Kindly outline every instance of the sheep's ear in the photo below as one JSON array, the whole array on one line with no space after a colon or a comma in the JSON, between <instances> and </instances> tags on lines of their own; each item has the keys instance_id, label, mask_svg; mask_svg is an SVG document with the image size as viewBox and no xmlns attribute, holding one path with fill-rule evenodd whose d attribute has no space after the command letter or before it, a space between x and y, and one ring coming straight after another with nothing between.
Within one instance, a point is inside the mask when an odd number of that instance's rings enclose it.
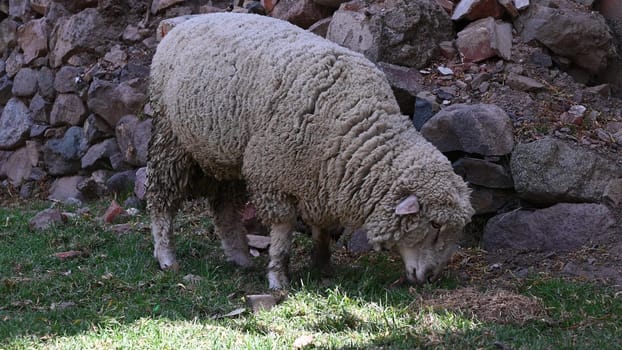
<instances>
[{"instance_id":1,"label":"sheep's ear","mask_svg":"<svg viewBox=\"0 0 622 350\"><path fill-rule=\"evenodd\" d=\"M418 212L419 212L420 207L417 196L413 195L410 195L400 203L397 206L395 212L397 215L401 215L414 214Z\"/></svg>"}]
</instances>

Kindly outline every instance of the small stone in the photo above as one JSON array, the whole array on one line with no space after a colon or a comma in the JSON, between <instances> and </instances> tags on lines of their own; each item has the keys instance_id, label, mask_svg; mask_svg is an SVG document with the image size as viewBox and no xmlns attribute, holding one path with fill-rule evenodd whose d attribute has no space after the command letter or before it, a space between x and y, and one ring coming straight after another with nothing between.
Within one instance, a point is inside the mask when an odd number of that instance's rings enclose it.
<instances>
[{"instance_id":1,"label":"small stone","mask_svg":"<svg viewBox=\"0 0 622 350\"><path fill-rule=\"evenodd\" d=\"M269 294L262 294L258 295L246 295L245 298L247 306L254 312L252 313L257 313L261 311L268 311L273 308L277 304L277 300L273 295Z\"/></svg>"},{"instance_id":2,"label":"small stone","mask_svg":"<svg viewBox=\"0 0 622 350\"><path fill-rule=\"evenodd\" d=\"M523 91L535 91L540 90L545 88L545 85L531 78L516 74L512 72L513 73L509 73L506 79L506 84L512 88L516 90Z\"/></svg>"},{"instance_id":3,"label":"small stone","mask_svg":"<svg viewBox=\"0 0 622 350\"><path fill-rule=\"evenodd\" d=\"M443 75L452 75L455 73L450 68L442 66L440 66L436 69Z\"/></svg>"},{"instance_id":4,"label":"small stone","mask_svg":"<svg viewBox=\"0 0 622 350\"><path fill-rule=\"evenodd\" d=\"M103 217L103 221L108 224L112 223L117 220L120 216L121 215L125 213L125 210L120 206L116 200L112 200L111 204L110 205L107 209Z\"/></svg>"},{"instance_id":5,"label":"small stone","mask_svg":"<svg viewBox=\"0 0 622 350\"><path fill-rule=\"evenodd\" d=\"M294 344L293 342L292 347L295 349L300 349L304 348L313 344L314 340L314 336L312 335L302 335L295 339Z\"/></svg>"}]
</instances>

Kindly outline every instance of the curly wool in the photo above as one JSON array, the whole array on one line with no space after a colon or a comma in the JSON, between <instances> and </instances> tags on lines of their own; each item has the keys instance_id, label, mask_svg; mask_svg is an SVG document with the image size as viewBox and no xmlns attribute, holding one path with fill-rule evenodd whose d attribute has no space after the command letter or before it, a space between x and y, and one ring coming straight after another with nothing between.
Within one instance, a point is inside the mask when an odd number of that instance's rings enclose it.
<instances>
[{"instance_id":1,"label":"curly wool","mask_svg":"<svg viewBox=\"0 0 622 350\"><path fill-rule=\"evenodd\" d=\"M219 13L196 17L177 26L161 42L153 59L150 90L153 106L159 118L167 118L153 125L157 137L174 137L182 149L205 173L219 181L244 180L261 219L268 224L292 221L299 214L307 223L326 228L338 223L354 227L366 225L370 242L391 244L396 240L418 242L423 236L403 237L403 226L418 227L418 221L438 221L464 225L473 213L466 184L453 171L448 160L415 130L408 117L402 115L385 76L363 56L280 20L249 14ZM404 218L395 215L395 206L409 194L416 194L422 206L421 214ZM155 193L153 197L165 200L166 195ZM175 175L161 181L175 181Z\"/></svg>"}]
</instances>

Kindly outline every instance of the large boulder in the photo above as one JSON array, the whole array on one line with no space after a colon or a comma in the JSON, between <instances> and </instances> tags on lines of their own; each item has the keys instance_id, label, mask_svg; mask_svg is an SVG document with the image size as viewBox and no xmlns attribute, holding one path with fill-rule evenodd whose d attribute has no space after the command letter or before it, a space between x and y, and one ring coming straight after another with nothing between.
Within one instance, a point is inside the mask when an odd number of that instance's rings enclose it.
<instances>
[{"instance_id":1,"label":"large boulder","mask_svg":"<svg viewBox=\"0 0 622 350\"><path fill-rule=\"evenodd\" d=\"M421 68L427 65L430 60L438 55L438 44L443 41L451 40L453 36L453 25L448 15L435 0L420 0L416 1L398 0L375 1L369 4L361 0L355 0L341 5L339 10L335 12L328 29L327 38L341 45L362 53L369 59L375 62L382 61L398 65Z\"/></svg>"},{"instance_id":2,"label":"large boulder","mask_svg":"<svg viewBox=\"0 0 622 350\"><path fill-rule=\"evenodd\" d=\"M70 17L60 18L55 25L50 40L50 65L55 68L60 66L72 55L81 52L96 52L101 55L105 52L99 52L107 40L115 40L120 34L117 29L109 25L95 8L88 8Z\"/></svg>"},{"instance_id":3,"label":"large boulder","mask_svg":"<svg viewBox=\"0 0 622 350\"><path fill-rule=\"evenodd\" d=\"M31 97L37 92L38 74L36 70L29 68L21 68L15 77L13 85L12 90L13 95L21 97Z\"/></svg>"},{"instance_id":4,"label":"large boulder","mask_svg":"<svg viewBox=\"0 0 622 350\"><path fill-rule=\"evenodd\" d=\"M103 80L96 79L91 84L88 91L88 97L87 104L89 109L98 115L107 122L109 126L114 127L122 117L129 114L133 114L135 106L127 106L127 101L129 93L127 90L131 87L126 84L118 84Z\"/></svg>"},{"instance_id":5,"label":"large boulder","mask_svg":"<svg viewBox=\"0 0 622 350\"><path fill-rule=\"evenodd\" d=\"M12 97L7 103L0 117L0 150L7 149L13 149L23 145L30 132L30 129L33 123L30 110L28 108L22 101L15 97Z\"/></svg>"},{"instance_id":6,"label":"large boulder","mask_svg":"<svg viewBox=\"0 0 622 350\"><path fill-rule=\"evenodd\" d=\"M520 197L535 203L548 204L559 202L596 202L600 201L604 191L611 180L622 177L622 169L614 163L595 152L564 141L552 138L546 138L534 142L517 145L512 153L511 168L516 190Z\"/></svg>"},{"instance_id":7,"label":"large boulder","mask_svg":"<svg viewBox=\"0 0 622 350\"><path fill-rule=\"evenodd\" d=\"M519 31L524 41L528 42L534 40L538 41L556 54L570 59L576 65L592 73L597 73L607 68L607 60L616 52L612 36L603 16L596 12L578 10L574 3L567 0L532 0L531 4L527 10L518 17L514 24Z\"/></svg>"},{"instance_id":8,"label":"large boulder","mask_svg":"<svg viewBox=\"0 0 622 350\"><path fill-rule=\"evenodd\" d=\"M459 151L487 156L502 156L510 153L514 146L512 123L508 115L500 107L490 104L479 104L475 105L455 104L443 109L426 122L421 129L422 135L442 152Z\"/></svg>"},{"instance_id":9,"label":"large boulder","mask_svg":"<svg viewBox=\"0 0 622 350\"><path fill-rule=\"evenodd\" d=\"M491 251L503 248L508 248L537 251L568 251L576 249L587 243L598 240L601 235L615 224L615 219L610 211L605 205L595 204L578 204L560 203L548 208L533 211L527 210L521 210L500 214L490 219L485 226L482 242L485 249Z\"/></svg>"}]
</instances>

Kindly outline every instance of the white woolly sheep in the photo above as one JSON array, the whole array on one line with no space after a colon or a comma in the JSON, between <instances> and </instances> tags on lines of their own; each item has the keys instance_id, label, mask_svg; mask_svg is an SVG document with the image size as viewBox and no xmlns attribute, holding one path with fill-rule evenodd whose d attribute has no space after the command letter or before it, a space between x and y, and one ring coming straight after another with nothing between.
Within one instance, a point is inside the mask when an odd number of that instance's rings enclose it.
<instances>
[{"instance_id":1,"label":"white woolly sheep","mask_svg":"<svg viewBox=\"0 0 622 350\"><path fill-rule=\"evenodd\" d=\"M262 222L272 228L268 276L270 288L286 287L292 230L299 215L311 228L317 265L325 267L329 258L329 237L324 231L338 223L350 227L365 227L371 244L397 249L403 258L408 279L419 284L435 279L454 251L462 231L473 213L466 184L454 173L448 159L417 132L408 117L401 114L386 78L373 64L362 56L281 20L256 15L221 13L198 16L181 24L168 33L159 45L152 64L150 93L155 115L148 160L148 195L154 241L154 254L162 268L178 268L174 251L172 223L180 205L186 196L200 190L205 193L211 206L216 230L228 258L241 266L250 266L246 236L238 214L248 192Z\"/></svg>"}]
</instances>

